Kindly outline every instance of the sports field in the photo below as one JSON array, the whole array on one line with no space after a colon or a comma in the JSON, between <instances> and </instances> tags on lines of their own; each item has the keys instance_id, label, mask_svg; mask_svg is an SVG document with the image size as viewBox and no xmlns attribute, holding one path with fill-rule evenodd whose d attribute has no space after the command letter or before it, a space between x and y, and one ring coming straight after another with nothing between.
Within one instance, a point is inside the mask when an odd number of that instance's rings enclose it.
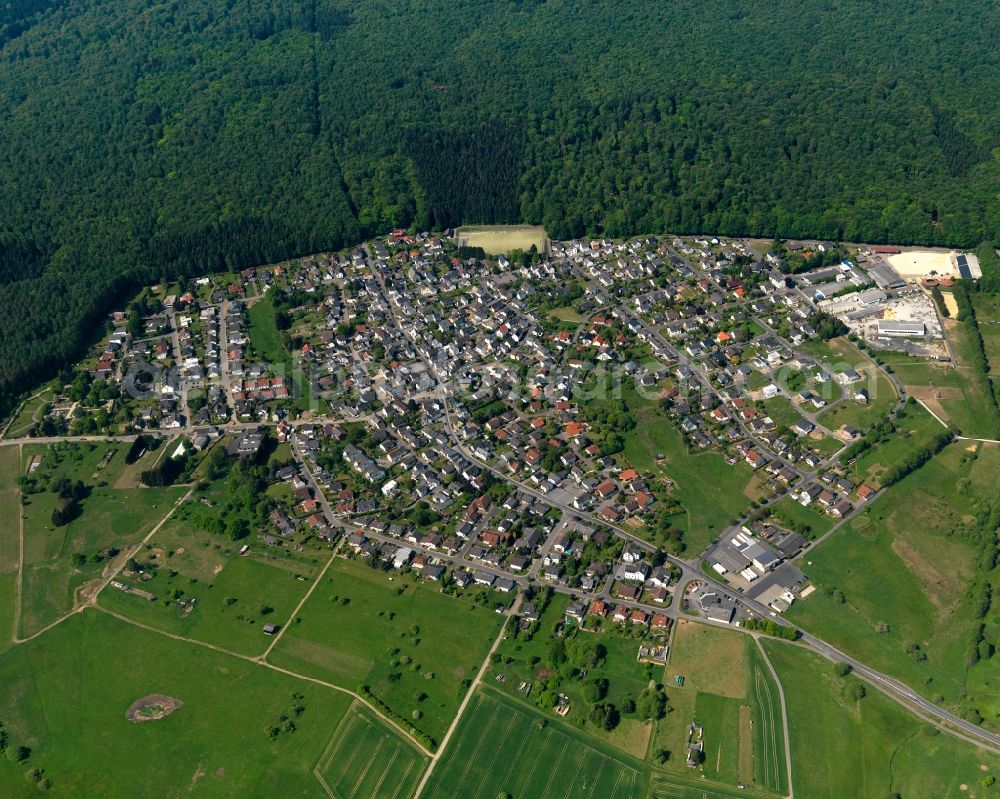
<instances>
[{"instance_id":1,"label":"sports field","mask_svg":"<svg viewBox=\"0 0 1000 799\"><path fill-rule=\"evenodd\" d=\"M488 255L501 255L517 250L528 252L533 245L539 253L547 253L549 245L548 235L542 227L526 225L516 225L514 226L469 226L456 229L456 239L458 246L481 247Z\"/></svg>"},{"instance_id":2,"label":"sports field","mask_svg":"<svg viewBox=\"0 0 1000 799\"><path fill-rule=\"evenodd\" d=\"M546 718L531 709L492 691L481 690L473 699L444 755L422 795L423 799L492 799L505 793L523 799L637 799L647 795L647 776L642 765L609 754L608 750L591 745L569 726Z\"/></svg>"},{"instance_id":3,"label":"sports field","mask_svg":"<svg viewBox=\"0 0 1000 799\"><path fill-rule=\"evenodd\" d=\"M360 703L355 701L339 725L315 768L314 774L332 799L368 799L373 796L382 799L407 799L411 797L426 763L426 758L408 741L378 719Z\"/></svg>"}]
</instances>

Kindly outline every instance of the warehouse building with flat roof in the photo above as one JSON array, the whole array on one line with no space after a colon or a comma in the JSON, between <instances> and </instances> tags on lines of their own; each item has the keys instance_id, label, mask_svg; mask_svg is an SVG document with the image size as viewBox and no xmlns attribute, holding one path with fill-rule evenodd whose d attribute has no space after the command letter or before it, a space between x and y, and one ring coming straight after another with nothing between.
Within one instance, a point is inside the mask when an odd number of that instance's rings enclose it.
<instances>
[{"instance_id":1,"label":"warehouse building with flat roof","mask_svg":"<svg viewBox=\"0 0 1000 799\"><path fill-rule=\"evenodd\" d=\"M926 328L924 322L915 320L889 319L880 319L877 323L877 335L881 338L904 338L921 337L925 335Z\"/></svg>"},{"instance_id":2,"label":"warehouse building with flat roof","mask_svg":"<svg viewBox=\"0 0 1000 799\"><path fill-rule=\"evenodd\" d=\"M869 274L880 289L887 290L902 287L906 283L897 272L887 263L880 260L868 267Z\"/></svg>"}]
</instances>

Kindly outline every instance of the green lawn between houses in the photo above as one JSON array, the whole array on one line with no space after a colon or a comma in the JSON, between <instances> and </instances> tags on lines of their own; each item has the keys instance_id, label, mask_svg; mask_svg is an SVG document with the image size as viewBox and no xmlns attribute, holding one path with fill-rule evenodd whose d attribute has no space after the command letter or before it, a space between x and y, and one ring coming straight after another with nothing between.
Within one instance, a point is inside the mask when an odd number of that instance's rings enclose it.
<instances>
[{"instance_id":1,"label":"green lawn between houses","mask_svg":"<svg viewBox=\"0 0 1000 799\"><path fill-rule=\"evenodd\" d=\"M268 658L274 663L357 691L362 684L403 719L412 720L413 726L439 742L453 718L467 687L466 681L474 678L500 628L502 617L481 605L440 593L436 583L421 583L408 576L377 571L361 561L337 559Z\"/></svg>"},{"instance_id":2,"label":"green lawn between houses","mask_svg":"<svg viewBox=\"0 0 1000 799\"><path fill-rule=\"evenodd\" d=\"M804 343L803 349L818 359L835 374L845 368L852 368L865 378L860 382L845 388L847 398L842 402L822 412L819 418L820 423L831 430L836 430L842 426L847 425L863 430L870 428L884 417L896 403L898 396L892 383L866 354L845 338L839 337L826 342L815 340ZM867 387L871 398L867 404L860 404L853 400L854 388Z\"/></svg>"},{"instance_id":3,"label":"green lawn between houses","mask_svg":"<svg viewBox=\"0 0 1000 799\"><path fill-rule=\"evenodd\" d=\"M7 757L0 758L0 796L35 796L40 792L24 776L37 767L51 783L49 795L60 797L145 796L243 797L247 796L326 797L312 771L352 700L345 694L198 646L142 630L94 609L70 618L37 639L0 654L0 714L12 747L26 745L32 750L28 762L17 764ZM126 720L126 709L137 699L156 692L182 700L183 706L169 717L139 724ZM305 709L295 720L297 729L272 738L267 731L298 703Z\"/></svg>"},{"instance_id":4,"label":"green lawn between houses","mask_svg":"<svg viewBox=\"0 0 1000 799\"><path fill-rule=\"evenodd\" d=\"M996 476L1000 467L1000 446L974 445L959 441L873 501L870 508L806 555L800 564L817 589L809 596L793 604L787 618L877 669L900 678L921 693L960 710L963 695L987 717L1000 713L1000 699L991 685L996 666L990 660L982 660L970 670L965 658L977 624L968 585L975 569L975 550L963 539L963 531L976 522L976 515L996 490ZM985 620L987 640L996 640L1000 632L1000 615L994 607ZM1000 574L995 568L989 577L993 585L1000 584Z\"/></svg>"},{"instance_id":5,"label":"green lawn between houses","mask_svg":"<svg viewBox=\"0 0 1000 799\"><path fill-rule=\"evenodd\" d=\"M751 467L742 462L730 466L718 452L688 452L682 435L671 419L658 408L655 401L640 397L631 384L625 383L622 396L636 420L636 426L624 436L624 458L634 469L668 477L676 483L672 493L683 505L686 513L675 516L675 522L683 530L687 556L698 554L733 521L741 516L750 506L750 499L743 493L752 475ZM663 461L656 461L658 455L664 455Z\"/></svg>"},{"instance_id":6,"label":"green lawn between houses","mask_svg":"<svg viewBox=\"0 0 1000 799\"><path fill-rule=\"evenodd\" d=\"M276 324L276 313L273 302L268 295L248 306L247 312L248 328L251 344L261 360L270 365L276 374L282 374L286 377L287 383L290 387L296 376L295 361L286 348ZM294 405L301 410L308 410L310 402L310 388L308 378L302 373L296 380L300 394L295 400Z\"/></svg>"},{"instance_id":7,"label":"green lawn between houses","mask_svg":"<svg viewBox=\"0 0 1000 799\"><path fill-rule=\"evenodd\" d=\"M795 796L831 799L857 799L861 797L930 797L952 799L989 796L992 792L979 787L982 779L1000 773L1000 759L923 723L870 687L860 702L849 699L845 691L858 680L852 676L845 678L833 676L833 665L804 649L769 639L763 644L782 684L788 708Z\"/></svg>"}]
</instances>

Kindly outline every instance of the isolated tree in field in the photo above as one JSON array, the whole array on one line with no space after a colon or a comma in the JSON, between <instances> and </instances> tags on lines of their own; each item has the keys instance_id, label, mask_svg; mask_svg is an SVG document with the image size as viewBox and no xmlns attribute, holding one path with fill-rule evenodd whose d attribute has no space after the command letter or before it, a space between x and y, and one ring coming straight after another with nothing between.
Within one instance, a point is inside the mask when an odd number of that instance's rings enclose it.
<instances>
[{"instance_id":1,"label":"isolated tree in field","mask_svg":"<svg viewBox=\"0 0 1000 799\"><path fill-rule=\"evenodd\" d=\"M603 678L590 680L584 684L584 696L587 702L592 703L597 703L607 695L608 685L608 681Z\"/></svg>"},{"instance_id":2,"label":"isolated tree in field","mask_svg":"<svg viewBox=\"0 0 1000 799\"><path fill-rule=\"evenodd\" d=\"M654 684L652 687L648 687L641 693L636 702L636 711L640 718L644 720L654 720L663 718L666 713L667 701L667 697L664 691L659 687Z\"/></svg>"}]
</instances>

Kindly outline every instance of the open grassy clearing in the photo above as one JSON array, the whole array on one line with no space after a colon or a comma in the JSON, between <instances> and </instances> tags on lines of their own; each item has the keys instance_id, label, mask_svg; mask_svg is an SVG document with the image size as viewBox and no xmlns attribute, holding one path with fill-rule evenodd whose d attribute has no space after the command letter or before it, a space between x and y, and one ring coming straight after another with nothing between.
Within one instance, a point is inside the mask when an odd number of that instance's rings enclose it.
<instances>
[{"instance_id":1,"label":"open grassy clearing","mask_svg":"<svg viewBox=\"0 0 1000 799\"><path fill-rule=\"evenodd\" d=\"M438 741L453 718L465 690L464 681L472 679L499 631L501 617L487 609L463 599L441 594L434 584L419 583L409 577L377 571L359 561L337 559L300 612L300 620L296 620L269 656L274 663L353 689L363 684L392 710Z\"/></svg>"},{"instance_id":2,"label":"open grassy clearing","mask_svg":"<svg viewBox=\"0 0 1000 799\"><path fill-rule=\"evenodd\" d=\"M473 698L449 746L422 795L427 799L442 799L461 796L467 799L492 799L503 792L522 799L576 799L581 796L608 799L638 799L646 795L648 779L645 768L638 762L612 754L591 744L569 725L543 717L532 709L494 691L482 690Z\"/></svg>"},{"instance_id":3,"label":"open grassy clearing","mask_svg":"<svg viewBox=\"0 0 1000 799\"><path fill-rule=\"evenodd\" d=\"M256 655L264 651L271 640L262 630L267 623L283 625L312 583L316 570L303 567L299 573L277 568L255 557L238 557L230 559L218 575L208 582L176 573L169 567L156 569L154 578L147 581L126 580L130 584L155 595L153 600L109 586L100 596L100 605L160 629L217 645L243 654ZM184 603L193 601L193 607Z\"/></svg>"},{"instance_id":4,"label":"open grassy clearing","mask_svg":"<svg viewBox=\"0 0 1000 799\"><path fill-rule=\"evenodd\" d=\"M750 637L733 631L683 620L678 622L667 670L667 690L672 711L660 724L654 748L672 752L666 768L681 774L698 774L703 779L735 786L741 784L784 794L786 778L781 713L776 686L758 654ZM692 722L703 725L705 761L694 772L685 765L689 727ZM679 685L677 677L683 677L683 686Z\"/></svg>"},{"instance_id":5,"label":"open grassy clearing","mask_svg":"<svg viewBox=\"0 0 1000 799\"><path fill-rule=\"evenodd\" d=\"M678 676L684 677L684 688L711 693L733 698L743 698L746 694L747 666L745 656L745 638L725 630L686 620L678 620L673 639L673 648L667 668L668 685L672 685ZM720 664L726 664L725 668L720 668Z\"/></svg>"},{"instance_id":6,"label":"open grassy clearing","mask_svg":"<svg viewBox=\"0 0 1000 799\"><path fill-rule=\"evenodd\" d=\"M844 690L857 680L833 676L831 664L801 648L769 639L764 645L782 683L788 705L795 795L833 799L892 796L897 791L902 797L966 797L988 795L979 785L984 776L1000 772L1000 759L919 722L900 707L871 688L860 702L849 699Z\"/></svg>"},{"instance_id":7,"label":"open grassy clearing","mask_svg":"<svg viewBox=\"0 0 1000 799\"><path fill-rule=\"evenodd\" d=\"M685 508L686 513L681 528L685 532L686 551L690 556L699 553L730 523L741 516L751 504L744 491L752 476L751 468L742 462L731 466L717 452L688 452L682 435L671 420L659 410L654 401L641 398L631 387L626 386L622 395L638 423L624 438L624 459L637 470L667 477L675 482L673 493Z\"/></svg>"},{"instance_id":8,"label":"open grassy clearing","mask_svg":"<svg viewBox=\"0 0 1000 799\"><path fill-rule=\"evenodd\" d=\"M11 644L15 631L15 592L19 555L19 517L21 510L17 478L20 474L19 448L15 446L0 447L0 516L4 521L0 526L0 652Z\"/></svg>"},{"instance_id":9,"label":"open grassy clearing","mask_svg":"<svg viewBox=\"0 0 1000 799\"><path fill-rule=\"evenodd\" d=\"M972 364L974 357L975 345L973 337L966 323L946 319L945 327L951 340L957 363L956 368L958 372L967 410L967 417L957 416L964 424L955 423L965 435L980 436L991 431L982 429L979 423L991 418L989 409L990 399L976 377ZM953 406L946 402L941 402L949 412ZM997 364L990 360L991 370L995 369ZM987 339L984 335L984 346Z\"/></svg>"},{"instance_id":10,"label":"open grassy clearing","mask_svg":"<svg viewBox=\"0 0 1000 799\"><path fill-rule=\"evenodd\" d=\"M1000 298L991 294L981 293L974 293L972 297L973 304L983 340L986 353L990 366L990 375L995 378L1000 375Z\"/></svg>"},{"instance_id":11,"label":"open grassy clearing","mask_svg":"<svg viewBox=\"0 0 1000 799\"><path fill-rule=\"evenodd\" d=\"M773 420L778 427L789 427L801 420L803 417L787 398L780 395L762 402L765 413Z\"/></svg>"},{"instance_id":12,"label":"open grassy clearing","mask_svg":"<svg viewBox=\"0 0 1000 799\"><path fill-rule=\"evenodd\" d=\"M573 323L579 323L583 321L585 317L579 313L576 309L571 306L562 306L564 307L555 308L550 311L549 316L559 321Z\"/></svg>"},{"instance_id":13,"label":"open grassy clearing","mask_svg":"<svg viewBox=\"0 0 1000 799\"><path fill-rule=\"evenodd\" d=\"M355 702L345 715L316 766L314 773L329 795L335 799L368 799L373 796L388 799L410 799L427 762L427 758L406 739L375 716L361 703Z\"/></svg>"},{"instance_id":14,"label":"open grassy clearing","mask_svg":"<svg viewBox=\"0 0 1000 799\"><path fill-rule=\"evenodd\" d=\"M145 631L95 610L87 610L29 643L0 654L0 714L13 746L27 745L33 750L27 764L0 757L0 796L37 795L37 789L24 779L26 770L38 767L52 783L49 793L54 796L263 796L320 797L325 795L312 770L351 701L345 694L270 670L265 667ZM157 692L180 700L184 706L168 717L139 724L126 720L125 710L137 699ZM271 736L269 730L284 716L294 717L296 729Z\"/></svg>"},{"instance_id":15,"label":"open grassy clearing","mask_svg":"<svg viewBox=\"0 0 1000 799\"><path fill-rule=\"evenodd\" d=\"M803 569L818 589L807 598L795 603L787 615L791 620L878 669L898 677L925 695L953 707L968 688L965 655L976 624L967 585L975 567L975 550L963 539L962 530L975 522L975 515L995 487L995 477L1000 467L1000 449L995 445L974 445L975 454L959 441L876 499L871 508L810 553ZM982 711L1000 711L994 688L972 696ZM976 670L990 670L989 661L976 666ZM990 612L986 623L993 626L996 614Z\"/></svg>"},{"instance_id":16,"label":"open grassy clearing","mask_svg":"<svg viewBox=\"0 0 1000 799\"><path fill-rule=\"evenodd\" d=\"M296 377L296 371L292 357L286 348L280 332L277 327L275 307L270 297L266 296L247 307L248 330L251 344L260 360L270 365L274 372L285 375L289 386ZM309 383L304 374L299 374L296 382L299 392L294 405L305 410L309 405Z\"/></svg>"},{"instance_id":17,"label":"open grassy clearing","mask_svg":"<svg viewBox=\"0 0 1000 799\"><path fill-rule=\"evenodd\" d=\"M122 556L107 557L111 547L122 551L139 542L170 510L186 489L182 487L163 488L117 489L108 486L114 483L124 467L123 451L127 445L65 444L49 447L34 445L24 447L24 463L41 456L41 464L33 473L37 491L28 495L24 510L24 563L21 635L30 635L72 609L78 591L96 583L107 571L120 565ZM63 502L51 488L55 480L81 480L88 488L89 494L80 502L80 515L59 528L53 525L52 514Z\"/></svg>"},{"instance_id":18,"label":"open grassy clearing","mask_svg":"<svg viewBox=\"0 0 1000 799\"><path fill-rule=\"evenodd\" d=\"M856 481L868 482L877 487L881 487L881 475L909 456L927 446L943 429L940 424L930 413L917 403L905 405L897 417L897 432L886 441L880 443L857 459L852 471Z\"/></svg>"},{"instance_id":19,"label":"open grassy clearing","mask_svg":"<svg viewBox=\"0 0 1000 799\"><path fill-rule=\"evenodd\" d=\"M924 402L937 414L956 427L961 428L962 424L971 421L971 412L966 399L966 382L961 371L949 364L908 356L904 353L886 352L883 357L886 365L892 370L904 385L908 393Z\"/></svg>"},{"instance_id":20,"label":"open grassy clearing","mask_svg":"<svg viewBox=\"0 0 1000 799\"><path fill-rule=\"evenodd\" d=\"M40 412L44 405L52 400L54 395L51 389L46 389L27 399L7 429L3 437L7 439L19 438L26 435L35 423L40 421Z\"/></svg>"},{"instance_id":21,"label":"open grassy clearing","mask_svg":"<svg viewBox=\"0 0 1000 799\"><path fill-rule=\"evenodd\" d=\"M19 542L18 519L21 511L20 496L17 479L20 475L20 463L19 448L15 446L0 447L0 516L4 521L0 526L0 574L16 571L19 557Z\"/></svg>"}]
</instances>

